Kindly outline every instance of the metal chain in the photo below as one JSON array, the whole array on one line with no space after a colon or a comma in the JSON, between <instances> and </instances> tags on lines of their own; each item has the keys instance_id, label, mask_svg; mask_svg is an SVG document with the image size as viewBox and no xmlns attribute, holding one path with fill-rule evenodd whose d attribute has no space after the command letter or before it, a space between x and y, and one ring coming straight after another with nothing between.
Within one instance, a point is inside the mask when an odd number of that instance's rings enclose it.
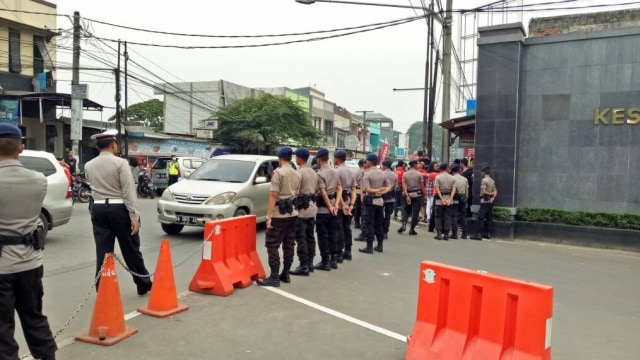
<instances>
[{"instance_id":1,"label":"metal chain","mask_svg":"<svg viewBox=\"0 0 640 360\"><path fill-rule=\"evenodd\" d=\"M195 255L200 252L201 252L201 250L204 246L204 240L198 248L197 248L190 254L184 259L173 266L174 269L177 268L185 263Z\"/></svg>"}]
</instances>

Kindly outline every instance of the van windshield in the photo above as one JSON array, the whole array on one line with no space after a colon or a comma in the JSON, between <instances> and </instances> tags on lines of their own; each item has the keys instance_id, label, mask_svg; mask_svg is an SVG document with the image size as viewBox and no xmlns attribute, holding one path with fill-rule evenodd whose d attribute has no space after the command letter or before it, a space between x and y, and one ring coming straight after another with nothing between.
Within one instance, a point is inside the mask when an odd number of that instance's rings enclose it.
<instances>
[{"instance_id":1,"label":"van windshield","mask_svg":"<svg viewBox=\"0 0 640 360\"><path fill-rule=\"evenodd\" d=\"M167 168L167 162L171 160L168 158L159 158L154 162L153 169L159 170L163 170Z\"/></svg>"},{"instance_id":2,"label":"van windshield","mask_svg":"<svg viewBox=\"0 0 640 360\"><path fill-rule=\"evenodd\" d=\"M212 158L203 164L196 170L192 174L188 179L193 180L218 181L225 182L232 182L243 183L248 181L255 167L255 163L252 161L248 161Z\"/></svg>"}]
</instances>

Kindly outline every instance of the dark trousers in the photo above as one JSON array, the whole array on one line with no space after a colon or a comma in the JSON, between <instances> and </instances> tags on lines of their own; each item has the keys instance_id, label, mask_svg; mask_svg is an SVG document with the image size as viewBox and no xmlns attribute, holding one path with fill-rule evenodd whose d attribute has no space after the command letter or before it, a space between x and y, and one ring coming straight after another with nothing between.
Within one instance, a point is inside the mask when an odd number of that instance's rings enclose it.
<instances>
[{"instance_id":1,"label":"dark trousers","mask_svg":"<svg viewBox=\"0 0 640 360\"><path fill-rule=\"evenodd\" d=\"M395 201L393 202L385 202L384 205L384 225L383 230L386 235L389 231L391 219L392 218L395 206Z\"/></svg>"},{"instance_id":2,"label":"dark trousers","mask_svg":"<svg viewBox=\"0 0 640 360\"><path fill-rule=\"evenodd\" d=\"M18 360L18 345L14 338L15 324L15 317L14 308L18 315L29 350L34 357L38 359L49 356L53 357L57 349L47 318L42 312L43 286L42 282L43 272L43 266L23 272L9 274L0 274L0 360Z\"/></svg>"},{"instance_id":3,"label":"dark trousers","mask_svg":"<svg viewBox=\"0 0 640 360\"><path fill-rule=\"evenodd\" d=\"M179 175L169 175L168 178L168 186L170 186L178 182Z\"/></svg>"},{"instance_id":4,"label":"dark trousers","mask_svg":"<svg viewBox=\"0 0 640 360\"><path fill-rule=\"evenodd\" d=\"M493 216L492 211L493 207L493 203L481 203L478 216L478 224L477 233L484 235L491 235L493 226Z\"/></svg>"},{"instance_id":5,"label":"dark trousers","mask_svg":"<svg viewBox=\"0 0 640 360\"><path fill-rule=\"evenodd\" d=\"M377 239L378 243L382 244L384 237L384 207L382 206L370 205L365 206L366 215L364 219L365 223L364 227L366 230L365 234L368 246L372 244L375 239Z\"/></svg>"},{"instance_id":6,"label":"dark trousers","mask_svg":"<svg viewBox=\"0 0 640 360\"><path fill-rule=\"evenodd\" d=\"M436 207L434 203L434 206L432 206L431 211L429 222L429 232L433 232L435 229L435 209ZM435 202L435 198L434 201Z\"/></svg>"},{"instance_id":7,"label":"dark trousers","mask_svg":"<svg viewBox=\"0 0 640 360\"><path fill-rule=\"evenodd\" d=\"M363 214L363 207L360 195L357 195L353 210L353 217L355 224L361 225L361 218Z\"/></svg>"},{"instance_id":8,"label":"dark trousers","mask_svg":"<svg viewBox=\"0 0 640 360\"><path fill-rule=\"evenodd\" d=\"M330 214L319 213L316 217L316 228L318 245L321 257L323 262L328 262L332 253L337 247L337 239L336 235L337 227L337 217Z\"/></svg>"},{"instance_id":9,"label":"dark trousers","mask_svg":"<svg viewBox=\"0 0 640 360\"><path fill-rule=\"evenodd\" d=\"M455 223L455 219L457 216L458 208L458 204L454 204L449 206L439 205L435 205L435 228L437 231L444 232L448 231L452 229Z\"/></svg>"},{"instance_id":10,"label":"dark trousers","mask_svg":"<svg viewBox=\"0 0 640 360\"><path fill-rule=\"evenodd\" d=\"M117 238L122 255L127 266L133 272L144 275L149 274L144 263L143 257L140 251L140 240L139 233L131 236L131 222L128 211L124 204L94 204L92 205L91 218L96 249L97 264L96 269L96 276L98 275L104 261L105 254L114 252L115 242L115 238ZM138 288L150 288L151 280L148 278L132 277Z\"/></svg>"},{"instance_id":11,"label":"dark trousers","mask_svg":"<svg viewBox=\"0 0 640 360\"><path fill-rule=\"evenodd\" d=\"M467 210L467 203L466 198L462 200L458 206L458 223L462 229L463 234L466 235L468 232Z\"/></svg>"},{"instance_id":12,"label":"dark trousers","mask_svg":"<svg viewBox=\"0 0 640 360\"><path fill-rule=\"evenodd\" d=\"M397 217L399 211L401 212L401 216L402 216L404 205L405 207L405 201L406 203L405 197L401 190L402 189L396 189L396 194L393 211L394 217Z\"/></svg>"},{"instance_id":13,"label":"dark trousers","mask_svg":"<svg viewBox=\"0 0 640 360\"><path fill-rule=\"evenodd\" d=\"M304 264L312 260L316 253L315 251L316 245L314 229L315 225L315 218L306 218L298 217L296 225L296 231L297 253L300 263Z\"/></svg>"},{"instance_id":14,"label":"dark trousers","mask_svg":"<svg viewBox=\"0 0 640 360\"><path fill-rule=\"evenodd\" d=\"M411 204L406 204L404 208L403 217L402 219L404 223L408 220L409 214L411 217L411 229L415 229L417 225L419 218L420 211L423 205L423 196L417 197L411 197Z\"/></svg>"},{"instance_id":15,"label":"dark trousers","mask_svg":"<svg viewBox=\"0 0 640 360\"><path fill-rule=\"evenodd\" d=\"M289 270L293 262L296 239L296 227L298 219L297 215L292 217L284 218L272 218L271 223L272 228L266 230L265 245L267 249L268 257L268 263L272 271L273 272L278 273L281 264L279 250L281 245L283 248L283 261L285 270Z\"/></svg>"},{"instance_id":16,"label":"dark trousers","mask_svg":"<svg viewBox=\"0 0 640 360\"><path fill-rule=\"evenodd\" d=\"M350 251L352 246L353 240L351 225L352 215L345 215L343 210L339 210L337 217L337 249L332 253L336 254L340 254L344 250Z\"/></svg>"}]
</instances>

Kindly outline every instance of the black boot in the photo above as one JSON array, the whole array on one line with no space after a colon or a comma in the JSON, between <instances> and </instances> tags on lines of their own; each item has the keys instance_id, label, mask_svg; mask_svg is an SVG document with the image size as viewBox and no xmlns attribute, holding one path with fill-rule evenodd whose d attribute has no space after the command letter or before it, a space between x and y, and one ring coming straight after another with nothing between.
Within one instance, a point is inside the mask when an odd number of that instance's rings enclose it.
<instances>
[{"instance_id":1,"label":"black boot","mask_svg":"<svg viewBox=\"0 0 640 360\"><path fill-rule=\"evenodd\" d=\"M361 227L361 226L360 222L355 222L355 225L354 226L356 229L360 229Z\"/></svg>"},{"instance_id":2,"label":"black boot","mask_svg":"<svg viewBox=\"0 0 640 360\"><path fill-rule=\"evenodd\" d=\"M301 276L309 276L309 269L308 262L301 262L300 266L299 266L295 269L292 271L290 271L290 275Z\"/></svg>"},{"instance_id":3,"label":"black boot","mask_svg":"<svg viewBox=\"0 0 640 360\"><path fill-rule=\"evenodd\" d=\"M271 270L271 276L263 280L259 280L258 279L257 284L261 286L265 286L280 287L279 271L279 267L272 267Z\"/></svg>"},{"instance_id":4,"label":"black boot","mask_svg":"<svg viewBox=\"0 0 640 360\"><path fill-rule=\"evenodd\" d=\"M364 248L360 248L359 251L360 252L362 253L373 254L374 250L371 242L367 242L367 246Z\"/></svg>"},{"instance_id":5,"label":"black boot","mask_svg":"<svg viewBox=\"0 0 640 360\"><path fill-rule=\"evenodd\" d=\"M410 230L409 235L415 236L416 234L417 236L417 231L416 233L415 228L412 227Z\"/></svg>"},{"instance_id":6,"label":"black boot","mask_svg":"<svg viewBox=\"0 0 640 360\"><path fill-rule=\"evenodd\" d=\"M407 230L406 229L407 222L408 221L404 220L403 219L401 227L398 229L398 233L402 233Z\"/></svg>"},{"instance_id":7,"label":"black boot","mask_svg":"<svg viewBox=\"0 0 640 360\"><path fill-rule=\"evenodd\" d=\"M467 233L463 231L462 234L461 239L467 239L468 237Z\"/></svg>"},{"instance_id":8,"label":"black boot","mask_svg":"<svg viewBox=\"0 0 640 360\"><path fill-rule=\"evenodd\" d=\"M470 239L473 240L477 240L481 241L482 239L482 237L480 233L477 233L477 234L471 237Z\"/></svg>"},{"instance_id":9,"label":"black boot","mask_svg":"<svg viewBox=\"0 0 640 360\"><path fill-rule=\"evenodd\" d=\"M341 250L340 252L336 254L336 259L338 264L340 264L344 262L343 252Z\"/></svg>"},{"instance_id":10,"label":"black boot","mask_svg":"<svg viewBox=\"0 0 640 360\"><path fill-rule=\"evenodd\" d=\"M439 240L443 240L443 237L441 231L437 230L436 229L437 234L434 239Z\"/></svg>"},{"instance_id":11,"label":"black boot","mask_svg":"<svg viewBox=\"0 0 640 360\"><path fill-rule=\"evenodd\" d=\"M280 275L279 280L282 282L286 283L290 283L291 281L290 276L290 272L291 264L285 264L282 272Z\"/></svg>"},{"instance_id":12,"label":"black boot","mask_svg":"<svg viewBox=\"0 0 640 360\"><path fill-rule=\"evenodd\" d=\"M333 254L335 255L331 255L330 262L330 267L333 269L338 269L338 266L337 255Z\"/></svg>"},{"instance_id":13,"label":"black boot","mask_svg":"<svg viewBox=\"0 0 640 360\"><path fill-rule=\"evenodd\" d=\"M445 231L443 237L442 241L443 240L448 241L449 239L448 231Z\"/></svg>"},{"instance_id":14,"label":"black boot","mask_svg":"<svg viewBox=\"0 0 640 360\"><path fill-rule=\"evenodd\" d=\"M353 240L355 241L359 241L363 242L367 240L366 239L363 232L362 232Z\"/></svg>"},{"instance_id":15,"label":"black boot","mask_svg":"<svg viewBox=\"0 0 640 360\"><path fill-rule=\"evenodd\" d=\"M455 229L452 231L452 235L448 238L455 240L458 239L458 233L457 229Z\"/></svg>"},{"instance_id":16,"label":"black boot","mask_svg":"<svg viewBox=\"0 0 640 360\"><path fill-rule=\"evenodd\" d=\"M329 259L324 259L313 267L316 268L314 269L325 271L330 271L331 269L330 263Z\"/></svg>"},{"instance_id":17,"label":"black boot","mask_svg":"<svg viewBox=\"0 0 640 360\"><path fill-rule=\"evenodd\" d=\"M388 233L385 233L384 236L384 240L387 240L388 238Z\"/></svg>"},{"instance_id":18,"label":"black boot","mask_svg":"<svg viewBox=\"0 0 640 360\"><path fill-rule=\"evenodd\" d=\"M381 242L380 241L374 249L377 253L378 252L382 253L383 251L383 246Z\"/></svg>"},{"instance_id":19,"label":"black boot","mask_svg":"<svg viewBox=\"0 0 640 360\"><path fill-rule=\"evenodd\" d=\"M308 268L309 272L309 273L313 273L314 271L313 258L310 258L308 262L307 263Z\"/></svg>"},{"instance_id":20,"label":"black boot","mask_svg":"<svg viewBox=\"0 0 640 360\"><path fill-rule=\"evenodd\" d=\"M351 248L345 248L345 249L342 256L344 260L352 260L352 257Z\"/></svg>"}]
</instances>

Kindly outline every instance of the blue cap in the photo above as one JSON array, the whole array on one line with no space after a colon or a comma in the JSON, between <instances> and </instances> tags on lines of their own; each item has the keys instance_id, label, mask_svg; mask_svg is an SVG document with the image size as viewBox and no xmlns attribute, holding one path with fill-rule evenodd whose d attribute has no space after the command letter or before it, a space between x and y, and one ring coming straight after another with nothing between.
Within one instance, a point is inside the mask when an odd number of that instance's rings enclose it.
<instances>
[{"instance_id":1,"label":"blue cap","mask_svg":"<svg viewBox=\"0 0 640 360\"><path fill-rule=\"evenodd\" d=\"M371 153L366 157L366 161L372 162L376 162L378 161L378 157L377 154L373 153Z\"/></svg>"},{"instance_id":2,"label":"blue cap","mask_svg":"<svg viewBox=\"0 0 640 360\"><path fill-rule=\"evenodd\" d=\"M322 148L318 150L316 154L316 157L322 157L328 155L329 153L328 149L324 148Z\"/></svg>"},{"instance_id":3,"label":"blue cap","mask_svg":"<svg viewBox=\"0 0 640 360\"><path fill-rule=\"evenodd\" d=\"M416 160L412 160L410 161L409 162L409 166L412 167L418 164L418 161Z\"/></svg>"},{"instance_id":4,"label":"blue cap","mask_svg":"<svg viewBox=\"0 0 640 360\"><path fill-rule=\"evenodd\" d=\"M310 155L310 153L308 149L306 148L298 148L295 152L295 156L304 159L308 159Z\"/></svg>"},{"instance_id":5,"label":"blue cap","mask_svg":"<svg viewBox=\"0 0 640 360\"><path fill-rule=\"evenodd\" d=\"M359 159L358 161L358 165L363 165L365 161L364 159Z\"/></svg>"},{"instance_id":6,"label":"blue cap","mask_svg":"<svg viewBox=\"0 0 640 360\"><path fill-rule=\"evenodd\" d=\"M460 168L460 166L459 165L454 163L455 164L451 167L451 171L455 173L459 172Z\"/></svg>"},{"instance_id":7,"label":"blue cap","mask_svg":"<svg viewBox=\"0 0 640 360\"><path fill-rule=\"evenodd\" d=\"M386 167L391 167L392 165L392 161L390 160L384 160L381 164Z\"/></svg>"},{"instance_id":8,"label":"blue cap","mask_svg":"<svg viewBox=\"0 0 640 360\"><path fill-rule=\"evenodd\" d=\"M448 169L449 165L448 163L444 162L440 164L439 165L439 170L444 170Z\"/></svg>"},{"instance_id":9,"label":"blue cap","mask_svg":"<svg viewBox=\"0 0 640 360\"><path fill-rule=\"evenodd\" d=\"M334 154L334 158L341 158L346 159L346 151L342 150L337 150Z\"/></svg>"},{"instance_id":10,"label":"blue cap","mask_svg":"<svg viewBox=\"0 0 640 360\"><path fill-rule=\"evenodd\" d=\"M482 168L481 172L485 172L486 173L490 172L490 168L491 167L487 166L483 168Z\"/></svg>"},{"instance_id":11,"label":"blue cap","mask_svg":"<svg viewBox=\"0 0 640 360\"><path fill-rule=\"evenodd\" d=\"M16 138L20 139L24 138L20 129L16 126L4 123L3 123L1 124L0 125L0 138Z\"/></svg>"},{"instance_id":12,"label":"blue cap","mask_svg":"<svg viewBox=\"0 0 640 360\"><path fill-rule=\"evenodd\" d=\"M280 158L283 157L289 156L293 154L293 150L289 147L283 147L277 152L276 156Z\"/></svg>"}]
</instances>

